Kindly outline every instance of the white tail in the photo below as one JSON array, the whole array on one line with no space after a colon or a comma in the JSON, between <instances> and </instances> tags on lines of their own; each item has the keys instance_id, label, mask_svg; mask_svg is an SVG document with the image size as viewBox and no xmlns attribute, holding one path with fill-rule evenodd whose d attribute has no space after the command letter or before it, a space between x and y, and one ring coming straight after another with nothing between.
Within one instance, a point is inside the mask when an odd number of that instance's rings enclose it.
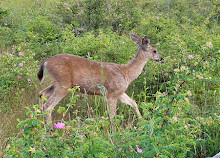
<instances>
[{"instance_id":1,"label":"white tail","mask_svg":"<svg viewBox=\"0 0 220 158\"><path fill-rule=\"evenodd\" d=\"M125 92L131 82L137 78L141 73L143 68L148 60L153 60L158 61L163 60L161 56L154 47L150 45L150 40L144 36L143 40L136 35L131 33L131 38L139 47L138 51L136 55L132 61L128 65L123 65L112 63L91 61L85 58L73 55L67 54L59 54L51 57L47 59L43 62L39 71L38 77L40 81L43 77L43 73L45 68L46 68L51 78L52 82L50 86L43 90L39 93L40 97L43 96L48 99L43 105L44 111L50 111L47 115L47 122L51 121L51 113L51 109L54 108L59 101L68 94L68 88L72 88L76 86L80 86L80 92L89 94L94 95L103 95L97 85L102 85L107 89L106 95L107 99L108 109L110 112L110 119L111 121L116 114L116 104L118 100L134 108L139 118L141 117L138 107L135 101L128 96Z\"/></svg>"}]
</instances>

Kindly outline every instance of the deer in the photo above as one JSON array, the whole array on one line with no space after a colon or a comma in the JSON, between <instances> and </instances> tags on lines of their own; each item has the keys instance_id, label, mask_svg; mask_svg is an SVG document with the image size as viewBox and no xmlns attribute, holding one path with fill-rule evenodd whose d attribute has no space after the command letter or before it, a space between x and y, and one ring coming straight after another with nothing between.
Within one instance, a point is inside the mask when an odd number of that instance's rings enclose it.
<instances>
[{"instance_id":1,"label":"deer","mask_svg":"<svg viewBox=\"0 0 220 158\"><path fill-rule=\"evenodd\" d=\"M102 95L100 88L96 85L101 85L105 87L106 91L107 110L109 111L109 117L111 122L116 114L116 107L117 101L119 101L134 108L135 111L138 117L138 119L142 119L142 116L139 110L137 103L125 93L126 90L131 83L133 81L138 78L142 71L145 65L148 60L158 61L162 61L162 56L158 52L150 43L150 40L146 36L142 39L135 34L131 33L130 32L130 36L134 43L136 43L139 47L136 56L127 64L120 64L105 62L99 62L90 60L76 55L68 54L58 54L44 60L37 75L41 82L44 75L44 70L46 69L51 79L52 84L48 87L39 92L39 100L41 100L43 95L47 99L41 106L44 111L49 111L46 115L46 123L52 122L52 109L57 105L59 101L63 98L69 93L68 89L77 86L80 88L80 93L86 93L89 95Z\"/></svg>"}]
</instances>

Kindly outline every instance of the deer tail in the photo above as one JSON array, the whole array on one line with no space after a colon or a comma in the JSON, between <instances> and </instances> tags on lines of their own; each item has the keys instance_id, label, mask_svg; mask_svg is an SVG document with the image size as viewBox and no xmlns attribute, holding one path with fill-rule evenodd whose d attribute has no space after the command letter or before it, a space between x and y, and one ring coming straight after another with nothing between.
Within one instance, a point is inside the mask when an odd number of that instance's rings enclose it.
<instances>
[{"instance_id":1,"label":"deer tail","mask_svg":"<svg viewBox=\"0 0 220 158\"><path fill-rule=\"evenodd\" d=\"M45 63L44 61L41 65L40 69L37 74L39 80L41 81L43 77L44 73L44 69Z\"/></svg>"}]
</instances>

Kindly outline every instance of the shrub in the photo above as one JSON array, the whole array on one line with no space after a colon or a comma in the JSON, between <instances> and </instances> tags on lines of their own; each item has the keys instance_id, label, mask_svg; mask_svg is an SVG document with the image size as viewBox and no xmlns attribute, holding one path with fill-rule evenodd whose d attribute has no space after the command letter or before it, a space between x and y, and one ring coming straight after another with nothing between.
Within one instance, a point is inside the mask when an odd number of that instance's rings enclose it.
<instances>
[{"instance_id":1,"label":"shrub","mask_svg":"<svg viewBox=\"0 0 220 158\"><path fill-rule=\"evenodd\" d=\"M1 112L7 109L13 105L10 104L14 101L12 100L14 99L18 102L23 99L19 97L22 92L25 89L33 88L32 87L35 80L35 76L37 64L37 62L33 62L33 54L30 53L32 52L23 52L17 47L15 47L13 51L9 54L5 54L1 57L0 70L1 71L0 82L1 87L0 88L1 98L0 98L2 101L0 109ZM16 95L13 97L11 95L12 92ZM11 99L4 96L12 97Z\"/></svg>"}]
</instances>

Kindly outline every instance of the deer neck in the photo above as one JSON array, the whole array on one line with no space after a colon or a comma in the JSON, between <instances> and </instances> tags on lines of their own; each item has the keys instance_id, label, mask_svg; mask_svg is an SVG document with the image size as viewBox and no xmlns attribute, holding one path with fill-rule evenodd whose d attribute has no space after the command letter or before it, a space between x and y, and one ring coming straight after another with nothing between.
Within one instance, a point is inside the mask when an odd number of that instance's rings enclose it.
<instances>
[{"instance_id":1,"label":"deer neck","mask_svg":"<svg viewBox=\"0 0 220 158\"><path fill-rule=\"evenodd\" d=\"M138 53L136 55L127 66L127 75L129 83L136 79L141 73L146 63L149 59L147 59L142 51L138 50Z\"/></svg>"}]
</instances>

